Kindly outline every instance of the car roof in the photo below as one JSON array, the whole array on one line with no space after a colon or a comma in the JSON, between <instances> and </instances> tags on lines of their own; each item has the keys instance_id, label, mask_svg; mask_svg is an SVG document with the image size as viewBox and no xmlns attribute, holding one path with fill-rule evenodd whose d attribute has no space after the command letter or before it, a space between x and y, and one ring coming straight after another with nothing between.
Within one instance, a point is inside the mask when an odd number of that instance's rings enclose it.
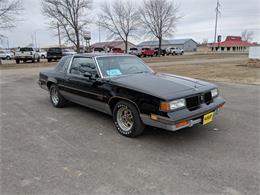
<instances>
[{"instance_id":1,"label":"car roof","mask_svg":"<svg viewBox=\"0 0 260 195\"><path fill-rule=\"evenodd\" d=\"M103 57L118 56L135 56L133 55L127 54L123 54L107 53L84 53L80 54L74 54L75 57Z\"/></svg>"}]
</instances>

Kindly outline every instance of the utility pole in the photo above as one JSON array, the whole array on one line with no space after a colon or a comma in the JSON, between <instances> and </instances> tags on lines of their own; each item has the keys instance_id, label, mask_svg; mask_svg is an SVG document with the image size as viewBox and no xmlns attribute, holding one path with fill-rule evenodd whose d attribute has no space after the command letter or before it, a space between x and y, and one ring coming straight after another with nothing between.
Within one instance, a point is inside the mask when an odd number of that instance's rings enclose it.
<instances>
[{"instance_id":1,"label":"utility pole","mask_svg":"<svg viewBox=\"0 0 260 195\"><path fill-rule=\"evenodd\" d=\"M218 21L218 17L220 13L221 15L220 9L221 3L220 5L219 0L217 0L217 5L215 10L216 12L215 27L214 42L215 43L216 43L217 37L217 33Z\"/></svg>"},{"instance_id":2,"label":"utility pole","mask_svg":"<svg viewBox=\"0 0 260 195\"><path fill-rule=\"evenodd\" d=\"M9 40L8 36L7 38L7 43L8 49L10 49Z\"/></svg>"},{"instance_id":3,"label":"utility pole","mask_svg":"<svg viewBox=\"0 0 260 195\"><path fill-rule=\"evenodd\" d=\"M101 41L101 26L99 21L98 25L99 29L99 44Z\"/></svg>"},{"instance_id":4,"label":"utility pole","mask_svg":"<svg viewBox=\"0 0 260 195\"><path fill-rule=\"evenodd\" d=\"M59 47L61 47L61 39L60 30L60 26L58 22L57 23L58 34L59 40Z\"/></svg>"},{"instance_id":5,"label":"utility pole","mask_svg":"<svg viewBox=\"0 0 260 195\"><path fill-rule=\"evenodd\" d=\"M37 34L35 30L35 37L34 35L35 43L35 49L37 49Z\"/></svg>"},{"instance_id":6,"label":"utility pole","mask_svg":"<svg viewBox=\"0 0 260 195\"><path fill-rule=\"evenodd\" d=\"M35 48L34 36L35 35L31 34L32 44L33 47Z\"/></svg>"}]
</instances>

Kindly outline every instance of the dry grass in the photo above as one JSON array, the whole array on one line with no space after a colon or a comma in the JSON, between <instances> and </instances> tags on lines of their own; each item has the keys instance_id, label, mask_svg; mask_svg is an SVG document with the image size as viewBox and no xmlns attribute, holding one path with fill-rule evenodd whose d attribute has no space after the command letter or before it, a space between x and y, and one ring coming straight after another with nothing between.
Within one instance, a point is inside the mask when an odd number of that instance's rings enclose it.
<instances>
[{"instance_id":1,"label":"dry grass","mask_svg":"<svg viewBox=\"0 0 260 195\"><path fill-rule=\"evenodd\" d=\"M209 65L205 64L207 65L176 65L164 67L157 66L153 67L154 70L160 72L165 72L194 78L206 80L217 81L230 82L246 84L256 84L260 85L260 69L258 68L253 68L245 66L238 65L232 64L220 64L212 65L214 64Z\"/></svg>"}]
</instances>

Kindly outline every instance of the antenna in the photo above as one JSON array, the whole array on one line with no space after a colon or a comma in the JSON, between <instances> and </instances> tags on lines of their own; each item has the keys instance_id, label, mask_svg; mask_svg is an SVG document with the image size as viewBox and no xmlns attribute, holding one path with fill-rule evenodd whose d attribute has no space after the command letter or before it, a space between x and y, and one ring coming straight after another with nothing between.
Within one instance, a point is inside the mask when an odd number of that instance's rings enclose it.
<instances>
[{"instance_id":1,"label":"antenna","mask_svg":"<svg viewBox=\"0 0 260 195\"><path fill-rule=\"evenodd\" d=\"M221 15L220 9L221 5L219 1L220 0L217 0L217 5L215 9L216 13L215 26L214 42L215 43L216 43L217 37L217 33L218 21L218 17L220 13Z\"/></svg>"}]
</instances>

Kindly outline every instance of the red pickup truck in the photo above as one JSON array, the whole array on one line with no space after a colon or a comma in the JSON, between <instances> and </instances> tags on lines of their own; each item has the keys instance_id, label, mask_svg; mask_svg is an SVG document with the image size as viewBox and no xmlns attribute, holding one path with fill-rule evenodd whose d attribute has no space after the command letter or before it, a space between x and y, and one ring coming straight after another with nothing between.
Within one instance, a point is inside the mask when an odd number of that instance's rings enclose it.
<instances>
[{"instance_id":1,"label":"red pickup truck","mask_svg":"<svg viewBox=\"0 0 260 195\"><path fill-rule=\"evenodd\" d=\"M152 56L150 57L154 56L155 52L155 50L148 48L142 48L141 52L142 50L142 55L143 57L150 56Z\"/></svg>"},{"instance_id":2,"label":"red pickup truck","mask_svg":"<svg viewBox=\"0 0 260 195\"><path fill-rule=\"evenodd\" d=\"M111 51L111 53L125 53L123 52L125 51L120 48L113 48Z\"/></svg>"}]
</instances>

